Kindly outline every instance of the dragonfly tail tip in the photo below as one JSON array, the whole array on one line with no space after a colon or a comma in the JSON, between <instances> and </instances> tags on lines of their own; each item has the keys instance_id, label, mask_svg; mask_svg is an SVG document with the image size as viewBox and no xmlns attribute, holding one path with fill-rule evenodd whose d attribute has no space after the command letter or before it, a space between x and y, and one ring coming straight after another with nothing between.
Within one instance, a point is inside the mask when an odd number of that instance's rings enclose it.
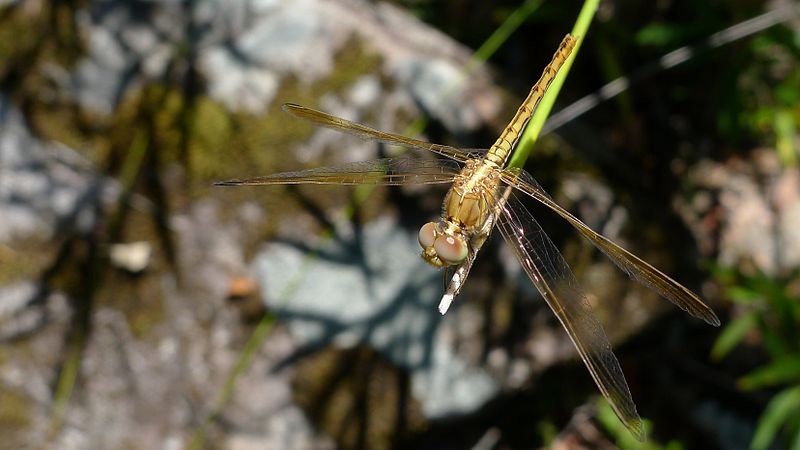
<instances>
[{"instance_id":1,"label":"dragonfly tail tip","mask_svg":"<svg viewBox=\"0 0 800 450\"><path fill-rule=\"evenodd\" d=\"M454 297L450 294L445 294L442 298L438 307L439 311L442 315L445 315L449 308L452 302L453 298Z\"/></svg>"}]
</instances>

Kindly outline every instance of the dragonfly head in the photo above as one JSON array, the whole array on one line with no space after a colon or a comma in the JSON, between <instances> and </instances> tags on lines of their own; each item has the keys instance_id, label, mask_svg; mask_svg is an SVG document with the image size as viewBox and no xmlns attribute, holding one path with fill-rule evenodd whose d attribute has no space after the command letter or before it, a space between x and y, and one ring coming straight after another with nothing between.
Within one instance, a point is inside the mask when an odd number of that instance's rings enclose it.
<instances>
[{"instance_id":1,"label":"dragonfly head","mask_svg":"<svg viewBox=\"0 0 800 450\"><path fill-rule=\"evenodd\" d=\"M458 265L466 259L468 254L468 248L466 240L460 233L450 232L433 222L429 222L422 226L419 232L419 242L423 249L422 258L430 264L436 267L444 267L454 265Z\"/></svg>"}]
</instances>

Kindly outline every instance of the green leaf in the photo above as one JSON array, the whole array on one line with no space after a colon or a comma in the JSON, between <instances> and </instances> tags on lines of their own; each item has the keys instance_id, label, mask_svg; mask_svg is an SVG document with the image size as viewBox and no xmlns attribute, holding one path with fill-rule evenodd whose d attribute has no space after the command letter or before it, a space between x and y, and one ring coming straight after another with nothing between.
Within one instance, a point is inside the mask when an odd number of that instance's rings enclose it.
<instances>
[{"instance_id":1,"label":"green leaf","mask_svg":"<svg viewBox=\"0 0 800 450\"><path fill-rule=\"evenodd\" d=\"M720 360L726 356L730 351L738 345L749 331L758 326L758 315L754 312L749 312L738 317L729 323L722 331L713 346L711 353L712 360Z\"/></svg>"},{"instance_id":2,"label":"green leaf","mask_svg":"<svg viewBox=\"0 0 800 450\"><path fill-rule=\"evenodd\" d=\"M776 360L793 353L790 347L788 347L785 337L784 330L773 323L768 323L764 320L764 316L759 318L760 324L762 344L772 358Z\"/></svg>"},{"instance_id":3,"label":"green leaf","mask_svg":"<svg viewBox=\"0 0 800 450\"><path fill-rule=\"evenodd\" d=\"M641 29L636 35L635 40L638 45L643 46L665 46L678 41L681 36L685 34L685 30L677 26L660 23L652 23Z\"/></svg>"},{"instance_id":4,"label":"green leaf","mask_svg":"<svg viewBox=\"0 0 800 450\"><path fill-rule=\"evenodd\" d=\"M666 450L683 450L683 446L679 441L673 440L667 443L664 448Z\"/></svg>"},{"instance_id":5,"label":"green leaf","mask_svg":"<svg viewBox=\"0 0 800 450\"><path fill-rule=\"evenodd\" d=\"M800 428L798 428L795 433L795 434L792 439L791 446L790 445L791 450L800 450Z\"/></svg>"},{"instance_id":6,"label":"green leaf","mask_svg":"<svg viewBox=\"0 0 800 450\"><path fill-rule=\"evenodd\" d=\"M733 286L726 289L725 292L726 296L734 303L749 304L754 302L763 298L763 294L757 291L741 286Z\"/></svg>"},{"instance_id":7,"label":"green leaf","mask_svg":"<svg viewBox=\"0 0 800 450\"><path fill-rule=\"evenodd\" d=\"M613 439L620 450L660 450L658 443L651 439L645 442L640 442L620 421L606 399L599 397L596 403L596 417L598 421ZM652 423L644 418L643 423L646 435L652 430Z\"/></svg>"},{"instance_id":8,"label":"green leaf","mask_svg":"<svg viewBox=\"0 0 800 450\"><path fill-rule=\"evenodd\" d=\"M766 450L769 446L784 423L791 415L800 413L800 385L780 392L770 401L760 418L750 446L750 450Z\"/></svg>"},{"instance_id":9,"label":"green leaf","mask_svg":"<svg viewBox=\"0 0 800 450\"><path fill-rule=\"evenodd\" d=\"M739 387L743 389L750 390L768 386L773 386L784 383L793 382L800 382L800 355L793 355L780 358L761 368L756 370L741 378L738 382Z\"/></svg>"},{"instance_id":10,"label":"green leaf","mask_svg":"<svg viewBox=\"0 0 800 450\"><path fill-rule=\"evenodd\" d=\"M549 420L543 420L538 423L537 427L545 447L549 448L555 440L558 434L559 430L553 422Z\"/></svg>"},{"instance_id":11,"label":"green leaf","mask_svg":"<svg viewBox=\"0 0 800 450\"><path fill-rule=\"evenodd\" d=\"M539 7L544 0L527 0L508 15L504 21L480 47L475 52L465 71L467 74L471 74L476 68L486 62L509 38Z\"/></svg>"},{"instance_id":12,"label":"green leaf","mask_svg":"<svg viewBox=\"0 0 800 450\"><path fill-rule=\"evenodd\" d=\"M776 149L781 162L783 165L788 167L797 165L797 150L794 143L795 142L796 130L794 119L792 115L792 111L788 109L783 109L776 112L773 125L776 143Z\"/></svg>"},{"instance_id":13,"label":"green leaf","mask_svg":"<svg viewBox=\"0 0 800 450\"><path fill-rule=\"evenodd\" d=\"M717 281L723 285L726 285L734 283L737 281L738 275L737 271L733 267L721 265L713 261L708 263L708 269L712 275Z\"/></svg>"},{"instance_id":14,"label":"green leaf","mask_svg":"<svg viewBox=\"0 0 800 450\"><path fill-rule=\"evenodd\" d=\"M765 298L771 301L783 301L788 300L785 293L785 282L761 273L755 276L745 278L745 284L752 291L761 293L762 298Z\"/></svg>"}]
</instances>

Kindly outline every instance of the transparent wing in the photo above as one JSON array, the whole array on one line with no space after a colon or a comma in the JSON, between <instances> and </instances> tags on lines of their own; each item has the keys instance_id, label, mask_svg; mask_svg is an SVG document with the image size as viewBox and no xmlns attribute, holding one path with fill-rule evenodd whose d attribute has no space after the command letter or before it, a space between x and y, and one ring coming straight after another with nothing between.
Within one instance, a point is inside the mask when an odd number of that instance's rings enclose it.
<instances>
[{"instance_id":1,"label":"transparent wing","mask_svg":"<svg viewBox=\"0 0 800 450\"><path fill-rule=\"evenodd\" d=\"M366 139L375 140L390 144L430 151L463 163L479 155L485 151L468 151L449 146L434 144L396 134L379 131L361 124L353 122L319 111L299 105L287 103L283 105L283 110L298 118L314 123L314 124L357 136Z\"/></svg>"},{"instance_id":2,"label":"transparent wing","mask_svg":"<svg viewBox=\"0 0 800 450\"><path fill-rule=\"evenodd\" d=\"M287 172L247 179L237 179L215 182L214 185L222 186L297 184L370 185L438 184L451 182L460 169L459 163L451 160L437 159L402 158L387 158L369 161L357 162L334 167L322 167L299 171Z\"/></svg>"},{"instance_id":3,"label":"transparent wing","mask_svg":"<svg viewBox=\"0 0 800 450\"><path fill-rule=\"evenodd\" d=\"M507 169L502 174L503 181L537 200L558 214L566 220L582 235L601 251L629 276L662 296L693 316L701 319L714 326L720 326L720 321L713 311L694 293L654 267L590 228L577 218L553 201L529 173L519 169Z\"/></svg>"},{"instance_id":4,"label":"transparent wing","mask_svg":"<svg viewBox=\"0 0 800 450\"><path fill-rule=\"evenodd\" d=\"M637 412L622 371L609 342L600 324L592 313L585 295L567 264L555 246L523 204L510 192L505 204L501 208L497 226L525 270L569 335L597 385L620 419L639 440L644 440L643 424Z\"/></svg>"}]
</instances>

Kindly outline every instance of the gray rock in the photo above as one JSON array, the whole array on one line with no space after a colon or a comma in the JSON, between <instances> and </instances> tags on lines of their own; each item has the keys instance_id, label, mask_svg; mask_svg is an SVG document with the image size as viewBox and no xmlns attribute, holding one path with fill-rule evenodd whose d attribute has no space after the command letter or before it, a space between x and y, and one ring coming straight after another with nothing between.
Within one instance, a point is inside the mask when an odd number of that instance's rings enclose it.
<instances>
[{"instance_id":1,"label":"gray rock","mask_svg":"<svg viewBox=\"0 0 800 450\"><path fill-rule=\"evenodd\" d=\"M446 94L471 52L397 7L360 0L226 1L133 3L113 1L89 2L78 18L79 33L87 38L87 53L70 69L53 66L45 73L84 109L108 115L146 83L180 77L187 66L186 51L189 43L209 95L232 109L259 113L269 106L287 76L307 85L329 77L345 45L357 45L366 55L380 55L378 66L334 95L322 96L320 103L349 113L354 120L373 116L381 128L395 129L398 116L407 117L419 104L456 131L477 126L476 118L490 117L500 106L484 72L470 82L469 97L459 98L460 87L449 101L437 102L436 96ZM4 345L3 352L13 363L0 366L0 382L30 401L28 440L33 447L74 448L117 448L129 444L145 448L180 448L213 404L215 395L239 356L242 330L234 309L221 303L231 273L245 272L239 229L264 219L247 204L232 222L221 222L214 202L196 202L167 221L175 234L178 264L187 269L180 286L170 274L145 273L163 292L164 322L154 323L143 338L120 309L103 304L93 311L93 328L62 430L54 436L46 434L52 411L53 393L73 300L54 292L36 309L28 305L39 286L25 279L0 287L0 337L12 337L35 330L23 349ZM337 257L313 269L311 294L329 296L336 308L294 302L273 308L288 308L292 340L280 326L273 333L251 368L238 380L232 401L222 412L225 422L223 442L233 448L331 448L330 439L317 434L290 396L291 368L274 373L274 364L303 345L332 339L343 346L362 341L380 350L397 365L412 371L412 389L429 418L472 411L497 393L498 383L486 371L454 351L458 307L442 320L435 305L441 292L439 275L417 258L416 237L383 220L365 227L362 257L354 259L344 247L318 247ZM67 231L90 232L98 220L94 206L115 201L120 190L113 181L98 176L89 163L67 147L38 141L26 128L21 115L0 96L0 244L34 236L47 241ZM268 300L277 297L271 289L293 279L282 277L306 257L296 249L284 250L283 256L254 266L266 267L264 291ZM363 142L341 158L368 159L375 150ZM417 78L401 78L407 67L418 67ZM434 71L419 66L420 59L434 63ZM315 140L328 144L334 139L320 134Z\"/></svg>"},{"instance_id":2,"label":"gray rock","mask_svg":"<svg viewBox=\"0 0 800 450\"><path fill-rule=\"evenodd\" d=\"M689 177L696 189L691 198L675 202L678 209L699 242L701 248L706 254L716 253L719 263L726 266L739 266L760 271L772 276L788 272L800 266L800 229L796 226L800 218L800 173L799 169L780 166L775 151L768 149L754 151L750 160L723 163L703 161L690 171Z\"/></svg>"},{"instance_id":3,"label":"gray rock","mask_svg":"<svg viewBox=\"0 0 800 450\"><path fill-rule=\"evenodd\" d=\"M474 108L465 106L463 99L469 96L464 82L465 78L463 69L451 62L435 58L412 58L397 67L396 75L407 87L416 100L420 103L428 114L442 121L447 128L457 133L464 133L476 128L480 125L481 119L479 112Z\"/></svg>"},{"instance_id":4,"label":"gray rock","mask_svg":"<svg viewBox=\"0 0 800 450\"><path fill-rule=\"evenodd\" d=\"M93 226L97 218L95 207L99 202L113 200L119 191L112 183L96 175L85 160L74 151L62 145L42 142L30 134L18 110L8 103L5 97L0 94L0 216L4 218L0 223L0 243L24 237L39 237L50 240L57 233L73 230L86 233Z\"/></svg>"},{"instance_id":5,"label":"gray rock","mask_svg":"<svg viewBox=\"0 0 800 450\"><path fill-rule=\"evenodd\" d=\"M269 308L285 322L300 346L315 347L332 343L346 347L364 343L376 349L397 365L411 371L413 391L427 417L434 418L473 411L498 392L498 383L483 369L470 364L455 353L452 340L455 332L446 323L455 319L454 314L444 318L438 314L436 305L441 295L441 282L439 274L420 260L416 236L398 227L389 219L380 219L365 225L362 234L311 244L316 256L311 256L297 247L286 244L271 243L255 258L254 267L263 287L263 296Z\"/></svg>"},{"instance_id":6,"label":"gray rock","mask_svg":"<svg viewBox=\"0 0 800 450\"><path fill-rule=\"evenodd\" d=\"M235 111L263 113L274 98L283 79L289 76L307 85L333 75L336 57L348 45L357 45L367 52L380 55L383 61L381 71L399 81L398 89L407 97L402 103L406 108L419 103L433 116L455 131L472 130L499 110L499 99L492 91L485 71L480 70L466 82L461 69L469 61L470 51L397 8L383 3L375 7L363 0L302 0L287 2L268 0L232 2L210 0L184 5L168 2L156 3L145 9L118 1L92 3L82 16L81 28L88 37L88 51L67 81L57 80L86 108L105 114L111 113L121 100L148 81L165 78L167 69L186 67L185 46L190 43L210 96Z\"/></svg>"}]
</instances>

